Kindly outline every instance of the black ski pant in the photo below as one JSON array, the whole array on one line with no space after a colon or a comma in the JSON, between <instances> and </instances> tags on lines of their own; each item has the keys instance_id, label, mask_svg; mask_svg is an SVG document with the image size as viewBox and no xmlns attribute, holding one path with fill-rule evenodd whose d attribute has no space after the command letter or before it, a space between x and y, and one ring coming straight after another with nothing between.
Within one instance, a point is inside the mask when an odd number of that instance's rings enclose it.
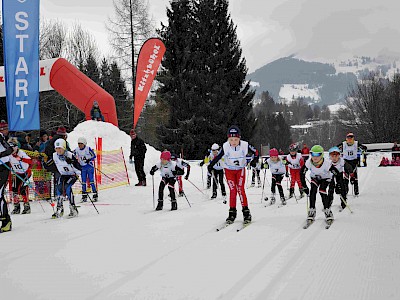
<instances>
[{"instance_id":1,"label":"black ski pant","mask_svg":"<svg viewBox=\"0 0 400 300\"><path fill-rule=\"evenodd\" d=\"M134 157L134 161L135 171L138 178L138 181L141 182L146 180L146 176L144 170L144 158L140 157L138 157L140 158Z\"/></svg>"},{"instance_id":2,"label":"black ski pant","mask_svg":"<svg viewBox=\"0 0 400 300\"><path fill-rule=\"evenodd\" d=\"M339 175L335 176L333 176L331 181L329 185L329 189L328 196L330 201L330 205L331 207L334 197L334 192L341 195L341 204L342 208L345 208L346 206L345 202L343 200L347 201L346 196L346 192L344 184L343 173L339 173Z\"/></svg>"},{"instance_id":3,"label":"black ski pant","mask_svg":"<svg viewBox=\"0 0 400 300\"><path fill-rule=\"evenodd\" d=\"M348 194L349 188L349 183L350 181L353 185L354 183L354 189L357 194L359 189L358 180L357 167L358 163L358 159L353 159L355 160L344 160L353 168L350 170L346 170L346 168L345 167L344 178L344 182L346 193L347 194Z\"/></svg>"},{"instance_id":4,"label":"black ski pant","mask_svg":"<svg viewBox=\"0 0 400 300\"><path fill-rule=\"evenodd\" d=\"M255 179L256 175L257 177L258 184L261 184L260 174L260 170L255 168L252 168L252 184L255 184Z\"/></svg>"},{"instance_id":5,"label":"black ski pant","mask_svg":"<svg viewBox=\"0 0 400 300\"><path fill-rule=\"evenodd\" d=\"M284 195L283 189L281 183L283 179L283 174L272 174L272 178L271 189L272 194L275 194L276 190L276 185L278 188L278 190L281 198L285 196Z\"/></svg>"},{"instance_id":6,"label":"black ski pant","mask_svg":"<svg viewBox=\"0 0 400 300\"><path fill-rule=\"evenodd\" d=\"M221 192L224 197L226 195L226 191L224 183L224 173L223 169L219 170L213 169L212 173L213 183L212 187L213 191L213 194L217 194L217 189L218 183L220 184L221 188Z\"/></svg>"},{"instance_id":7,"label":"black ski pant","mask_svg":"<svg viewBox=\"0 0 400 300\"><path fill-rule=\"evenodd\" d=\"M10 171L9 169L8 169L4 166L0 166L0 218L2 222L2 227L6 226L9 221L11 221L11 219L8 210L7 203L5 199L4 194L5 189L8 179Z\"/></svg>"},{"instance_id":8,"label":"black ski pant","mask_svg":"<svg viewBox=\"0 0 400 300\"><path fill-rule=\"evenodd\" d=\"M169 192L171 197L171 201L176 201L176 197L175 192L174 185L177 179L173 178L162 177L159 188L159 201L163 201L164 190L165 186L168 186Z\"/></svg>"},{"instance_id":9,"label":"black ski pant","mask_svg":"<svg viewBox=\"0 0 400 300\"><path fill-rule=\"evenodd\" d=\"M310 208L314 208L315 210L316 196L318 191L318 189L321 196L323 205L325 209L330 208L331 204L331 202L328 196L328 192L327 189L331 179L330 179L311 178L311 187L309 199L310 199Z\"/></svg>"}]
</instances>

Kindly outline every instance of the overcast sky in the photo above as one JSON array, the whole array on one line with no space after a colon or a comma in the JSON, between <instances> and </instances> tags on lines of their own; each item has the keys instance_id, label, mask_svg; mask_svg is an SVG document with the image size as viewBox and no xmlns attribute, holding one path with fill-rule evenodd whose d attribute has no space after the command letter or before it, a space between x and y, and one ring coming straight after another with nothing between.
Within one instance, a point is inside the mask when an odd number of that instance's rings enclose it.
<instances>
[{"instance_id":1,"label":"overcast sky","mask_svg":"<svg viewBox=\"0 0 400 300\"><path fill-rule=\"evenodd\" d=\"M400 0L338 0L332 1L312 0L233 0L230 3L230 10L233 21L238 27L237 31L249 69L252 71L277 58L292 54L297 54L304 59L330 59L348 57L354 54L361 55L376 56L381 53L400 53ZM108 52L108 35L104 25L108 16L113 15L112 0L41 0L41 16L48 19L56 18L69 23L77 21L94 34L100 48L105 56ZM157 25L162 21L166 21L166 8L169 4L169 0L149 0L150 12Z\"/></svg>"}]
</instances>

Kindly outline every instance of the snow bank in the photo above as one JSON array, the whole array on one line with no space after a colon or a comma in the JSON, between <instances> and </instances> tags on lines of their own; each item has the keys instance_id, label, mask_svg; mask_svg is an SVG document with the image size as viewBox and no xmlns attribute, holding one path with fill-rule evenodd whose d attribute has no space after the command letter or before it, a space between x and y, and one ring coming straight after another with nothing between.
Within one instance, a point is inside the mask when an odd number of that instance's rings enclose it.
<instances>
[{"instance_id":1,"label":"snow bank","mask_svg":"<svg viewBox=\"0 0 400 300\"><path fill-rule=\"evenodd\" d=\"M112 124L105 122L100 122L89 120L77 125L72 132L68 133L68 138L67 140L72 150L79 146L77 144L78 137L85 137L87 141L87 145L95 150L95 138L101 137L103 141L103 150L114 150L122 148L127 165L129 176L131 178L136 178L133 164L131 167L129 164L130 146L131 140L130 136ZM148 173L152 166L159 160L160 152L150 145L146 144L147 149L145 161L145 172Z\"/></svg>"},{"instance_id":2,"label":"snow bank","mask_svg":"<svg viewBox=\"0 0 400 300\"><path fill-rule=\"evenodd\" d=\"M320 94L318 88L310 88L308 84L283 84L279 92L279 97L284 100L284 101L289 103L295 99L302 98L309 98L313 99L313 101L317 102L321 100Z\"/></svg>"}]
</instances>

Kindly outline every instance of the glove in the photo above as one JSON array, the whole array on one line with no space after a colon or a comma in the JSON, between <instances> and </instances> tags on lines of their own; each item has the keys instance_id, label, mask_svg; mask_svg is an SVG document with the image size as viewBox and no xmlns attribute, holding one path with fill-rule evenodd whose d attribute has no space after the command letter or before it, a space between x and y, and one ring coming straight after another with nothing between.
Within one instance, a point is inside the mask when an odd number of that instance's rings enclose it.
<instances>
[{"instance_id":1,"label":"glove","mask_svg":"<svg viewBox=\"0 0 400 300\"><path fill-rule=\"evenodd\" d=\"M333 166L330 168L330 172L331 171L333 175L338 176L339 175L339 171L334 167Z\"/></svg>"},{"instance_id":2,"label":"glove","mask_svg":"<svg viewBox=\"0 0 400 300\"><path fill-rule=\"evenodd\" d=\"M152 177L155 173L156 172L152 169L151 171L150 169L150 175L152 175Z\"/></svg>"},{"instance_id":3,"label":"glove","mask_svg":"<svg viewBox=\"0 0 400 300\"><path fill-rule=\"evenodd\" d=\"M188 180L189 176L188 174L183 178L186 180Z\"/></svg>"},{"instance_id":4,"label":"glove","mask_svg":"<svg viewBox=\"0 0 400 300\"><path fill-rule=\"evenodd\" d=\"M355 180L355 176L354 173L351 173L350 176L350 183L353 184L354 184L356 179Z\"/></svg>"},{"instance_id":5,"label":"glove","mask_svg":"<svg viewBox=\"0 0 400 300\"><path fill-rule=\"evenodd\" d=\"M202 161L199 163L199 167L200 165L201 167L204 165L204 161Z\"/></svg>"},{"instance_id":6,"label":"glove","mask_svg":"<svg viewBox=\"0 0 400 300\"><path fill-rule=\"evenodd\" d=\"M72 164L72 162L73 162L71 158L67 157L65 157L65 162L66 160L67 164Z\"/></svg>"},{"instance_id":7,"label":"glove","mask_svg":"<svg viewBox=\"0 0 400 300\"><path fill-rule=\"evenodd\" d=\"M302 189L305 194L308 195L309 195L309 188L307 187L303 187L303 189Z\"/></svg>"},{"instance_id":8,"label":"glove","mask_svg":"<svg viewBox=\"0 0 400 300\"><path fill-rule=\"evenodd\" d=\"M268 169L269 167L270 166L266 163L264 163L263 166L264 169Z\"/></svg>"},{"instance_id":9,"label":"glove","mask_svg":"<svg viewBox=\"0 0 400 300\"><path fill-rule=\"evenodd\" d=\"M335 187L335 193L337 194L341 194L341 186L337 183Z\"/></svg>"},{"instance_id":10,"label":"glove","mask_svg":"<svg viewBox=\"0 0 400 300\"><path fill-rule=\"evenodd\" d=\"M131 159L129 159L129 163L132 164L135 162Z\"/></svg>"},{"instance_id":11,"label":"glove","mask_svg":"<svg viewBox=\"0 0 400 300\"><path fill-rule=\"evenodd\" d=\"M91 160L89 158L85 158L84 162L87 164L89 164Z\"/></svg>"},{"instance_id":12,"label":"glove","mask_svg":"<svg viewBox=\"0 0 400 300\"><path fill-rule=\"evenodd\" d=\"M289 173L287 171L285 174L285 177L289 178L287 177L289 177Z\"/></svg>"}]
</instances>

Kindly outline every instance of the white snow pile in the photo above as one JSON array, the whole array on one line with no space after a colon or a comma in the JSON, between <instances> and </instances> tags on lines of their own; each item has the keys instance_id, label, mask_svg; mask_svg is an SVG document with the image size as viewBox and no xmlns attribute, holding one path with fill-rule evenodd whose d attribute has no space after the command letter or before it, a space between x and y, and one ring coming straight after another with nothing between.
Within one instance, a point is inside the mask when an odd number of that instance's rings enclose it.
<instances>
[{"instance_id":1,"label":"white snow pile","mask_svg":"<svg viewBox=\"0 0 400 300\"><path fill-rule=\"evenodd\" d=\"M78 146L77 142L79 137L84 137L87 141L87 145L93 149L96 149L95 144L95 139L101 137L102 139L102 150L116 150L122 147L125 159L128 166L130 151L131 139L129 135L122 131L117 127L110 123L104 122L99 122L90 120L81 123L76 126L72 132L68 133L68 137L67 140L72 151ZM146 144L147 150L145 160L145 172L147 173L155 163L159 160L160 152L150 145ZM136 177L133 171L130 177Z\"/></svg>"}]
</instances>

